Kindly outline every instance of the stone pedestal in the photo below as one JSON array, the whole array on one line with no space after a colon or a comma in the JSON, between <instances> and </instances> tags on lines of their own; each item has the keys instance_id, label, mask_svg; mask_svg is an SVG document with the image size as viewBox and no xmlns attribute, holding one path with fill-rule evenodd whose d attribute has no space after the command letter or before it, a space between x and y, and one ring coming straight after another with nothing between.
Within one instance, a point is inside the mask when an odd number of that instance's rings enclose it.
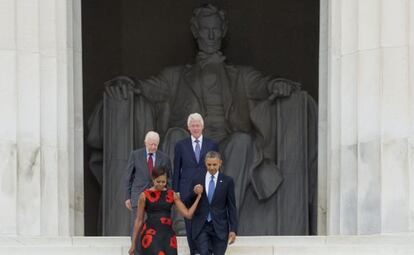
<instances>
[{"instance_id":1,"label":"stone pedestal","mask_svg":"<svg viewBox=\"0 0 414 255\"><path fill-rule=\"evenodd\" d=\"M413 232L414 226L414 77L414 2L407 0L343 0L335 1L321 0L320 96L319 203L319 233L332 235Z\"/></svg>"},{"instance_id":2,"label":"stone pedestal","mask_svg":"<svg viewBox=\"0 0 414 255\"><path fill-rule=\"evenodd\" d=\"M30 1L18 0L1 0L0 5L0 105L0 190L0 234L33 235L83 235L83 162L82 95L81 21L80 0L57 1L53 0Z\"/></svg>"}]
</instances>

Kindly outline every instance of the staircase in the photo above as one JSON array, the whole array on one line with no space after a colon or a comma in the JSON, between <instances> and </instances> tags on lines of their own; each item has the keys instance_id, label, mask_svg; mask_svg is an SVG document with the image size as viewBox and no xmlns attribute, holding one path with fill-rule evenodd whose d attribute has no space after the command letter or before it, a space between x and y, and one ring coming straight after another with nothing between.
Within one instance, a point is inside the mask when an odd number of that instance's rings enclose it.
<instances>
[{"instance_id":1,"label":"staircase","mask_svg":"<svg viewBox=\"0 0 414 255\"><path fill-rule=\"evenodd\" d=\"M227 255L313 255L317 254L330 255L357 255L361 254L366 255L383 255L396 254L407 255L414 254L414 233L402 234L358 236L269 236L238 237L236 243L228 247ZM11 236L0 236L0 255L11 255L62 255L126 255L128 251L130 242L129 237L33 237ZM189 254L185 237L178 237L179 255Z\"/></svg>"}]
</instances>

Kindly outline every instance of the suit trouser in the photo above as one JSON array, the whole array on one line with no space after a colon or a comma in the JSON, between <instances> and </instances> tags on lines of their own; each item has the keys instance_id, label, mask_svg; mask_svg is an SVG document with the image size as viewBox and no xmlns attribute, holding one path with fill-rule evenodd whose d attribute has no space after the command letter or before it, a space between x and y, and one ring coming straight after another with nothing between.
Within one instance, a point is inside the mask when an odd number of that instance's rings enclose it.
<instances>
[{"instance_id":1,"label":"suit trouser","mask_svg":"<svg viewBox=\"0 0 414 255\"><path fill-rule=\"evenodd\" d=\"M131 216L131 220L130 235L132 241L132 239L133 233L135 221L137 214L137 207L132 207ZM136 249L134 255L139 255L141 250L141 237L139 232L138 234L136 244Z\"/></svg>"},{"instance_id":2,"label":"suit trouser","mask_svg":"<svg viewBox=\"0 0 414 255\"><path fill-rule=\"evenodd\" d=\"M227 248L227 240L222 240L218 238L213 226L212 222L208 222L206 221L200 233L195 240L194 240L197 246L197 250L199 251L200 255L212 255L210 254L219 255L224 255Z\"/></svg>"},{"instance_id":3,"label":"suit trouser","mask_svg":"<svg viewBox=\"0 0 414 255\"><path fill-rule=\"evenodd\" d=\"M192 238L191 233L191 220L184 219L185 223L186 231L187 240L189 247L191 255L199 254L197 252L197 247L195 242Z\"/></svg>"}]
</instances>

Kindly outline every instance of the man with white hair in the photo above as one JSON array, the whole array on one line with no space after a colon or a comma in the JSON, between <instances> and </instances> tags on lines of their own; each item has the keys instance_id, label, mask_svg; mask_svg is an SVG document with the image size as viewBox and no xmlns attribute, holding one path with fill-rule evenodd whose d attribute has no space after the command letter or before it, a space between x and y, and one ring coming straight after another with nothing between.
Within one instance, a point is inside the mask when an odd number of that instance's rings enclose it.
<instances>
[{"instance_id":1,"label":"man with white hair","mask_svg":"<svg viewBox=\"0 0 414 255\"><path fill-rule=\"evenodd\" d=\"M169 157L164 153L158 150L157 151L160 140L159 134L153 131L149 131L146 135L144 141L145 147L132 151L129 158L125 178L125 205L131 212L131 224L130 233L132 238L132 233L136 216L139 196L145 189L151 187L151 173L154 166L165 166L168 170L168 176L171 176L171 162Z\"/></svg>"},{"instance_id":2,"label":"man with white hair","mask_svg":"<svg viewBox=\"0 0 414 255\"><path fill-rule=\"evenodd\" d=\"M203 136L204 122L202 116L198 113L191 113L187 120L187 126L191 136L177 142L175 146L174 154L174 166L173 187L176 192L179 192L183 201L189 196L190 186L193 178L201 174L205 174L207 170L204 161L206 153L210 151L218 151L218 143L210 139ZM195 254L196 246L191 236L191 223L189 220L185 220L187 238L191 254Z\"/></svg>"}]
</instances>

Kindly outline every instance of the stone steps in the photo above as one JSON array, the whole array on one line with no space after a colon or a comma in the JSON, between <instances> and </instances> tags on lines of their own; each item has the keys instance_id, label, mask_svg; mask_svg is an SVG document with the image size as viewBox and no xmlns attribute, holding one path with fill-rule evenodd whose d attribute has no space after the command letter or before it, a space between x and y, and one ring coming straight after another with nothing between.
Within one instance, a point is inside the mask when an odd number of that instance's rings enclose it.
<instances>
[{"instance_id":1,"label":"stone steps","mask_svg":"<svg viewBox=\"0 0 414 255\"><path fill-rule=\"evenodd\" d=\"M298 236L294 237L290 236L270 236L238 237L236 244L230 246L226 254L233 255L302 255L328 254L332 255L359 254L363 255L414 254L414 234L394 234L392 235L350 236L318 236L306 237ZM68 255L93 255L97 254L102 255L123 255L127 254L130 241L128 237L32 237L10 236L0 236L0 255L18 255L16 254L39 255L59 254ZM178 240L179 254L188 254L188 250L185 238L179 236Z\"/></svg>"}]
</instances>

